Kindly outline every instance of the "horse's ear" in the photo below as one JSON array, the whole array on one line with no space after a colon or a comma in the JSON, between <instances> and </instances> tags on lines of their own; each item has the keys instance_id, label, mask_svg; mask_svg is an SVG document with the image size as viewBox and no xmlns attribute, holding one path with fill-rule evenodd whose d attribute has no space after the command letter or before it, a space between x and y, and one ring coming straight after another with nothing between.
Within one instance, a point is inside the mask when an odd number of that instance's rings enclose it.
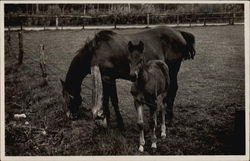
<instances>
[{"instance_id":1,"label":"horse's ear","mask_svg":"<svg viewBox=\"0 0 250 161\"><path fill-rule=\"evenodd\" d=\"M129 52L132 52L133 50L133 45L131 41L129 41L128 44L128 48Z\"/></svg>"},{"instance_id":2,"label":"horse's ear","mask_svg":"<svg viewBox=\"0 0 250 161\"><path fill-rule=\"evenodd\" d=\"M144 49L144 44L141 40L139 43L139 49L142 53Z\"/></svg>"},{"instance_id":3,"label":"horse's ear","mask_svg":"<svg viewBox=\"0 0 250 161\"><path fill-rule=\"evenodd\" d=\"M62 85L63 88L65 88L65 83L61 78L60 81Z\"/></svg>"}]
</instances>

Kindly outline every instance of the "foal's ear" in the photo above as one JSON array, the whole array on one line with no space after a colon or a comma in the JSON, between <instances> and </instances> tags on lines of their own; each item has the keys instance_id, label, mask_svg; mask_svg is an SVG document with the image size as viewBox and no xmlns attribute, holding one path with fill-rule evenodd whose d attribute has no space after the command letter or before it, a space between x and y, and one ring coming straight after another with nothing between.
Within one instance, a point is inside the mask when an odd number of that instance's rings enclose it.
<instances>
[{"instance_id":1,"label":"foal's ear","mask_svg":"<svg viewBox=\"0 0 250 161\"><path fill-rule=\"evenodd\" d=\"M144 44L141 40L139 43L139 48L140 52L143 52L144 48Z\"/></svg>"},{"instance_id":2,"label":"foal's ear","mask_svg":"<svg viewBox=\"0 0 250 161\"><path fill-rule=\"evenodd\" d=\"M128 48L129 52L133 52L133 45L131 41L129 41L128 44Z\"/></svg>"}]
</instances>

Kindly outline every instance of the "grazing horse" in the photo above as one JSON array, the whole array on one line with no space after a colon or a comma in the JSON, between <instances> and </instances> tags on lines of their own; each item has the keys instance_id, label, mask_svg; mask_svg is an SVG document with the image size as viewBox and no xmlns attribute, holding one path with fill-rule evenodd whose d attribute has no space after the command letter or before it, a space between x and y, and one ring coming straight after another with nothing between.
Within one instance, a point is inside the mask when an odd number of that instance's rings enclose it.
<instances>
[{"instance_id":1,"label":"grazing horse","mask_svg":"<svg viewBox=\"0 0 250 161\"><path fill-rule=\"evenodd\" d=\"M195 52L194 46L195 40L194 36L189 33L173 29L166 26L157 27L136 33L130 34L118 34L112 31L106 30L98 32L93 39L86 43L84 47L79 50L77 55L73 59L68 70L65 81L61 81L64 90L62 90L66 105L68 107L66 112L69 113L70 118L75 118L78 108L81 104L82 99L80 94L81 90L81 85L83 80L87 74L92 74L94 87L93 94L94 105L93 105L92 110L93 116L96 121L105 124L105 122L109 123L110 113L108 105L110 99L115 110L118 126L118 127L123 128L124 126L122 117L119 110L116 83L117 78L135 81L135 73L130 70L128 56L129 58L129 53L127 45L129 41L135 42L144 41L144 51L145 61L154 60L160 60L165 61L169 68L170 84L167 97L163 100L166 105L167 103L167 118L172 120L173 114L173 105L178 87L177 82L177 76L182 60L194 58Z\"/></svg>"},{"instance_id":2,"label":"grazing horse","mask_svg":"<svg viewBox=\"0 0 250 161\"><path fill-rule=\"evenodd\" d=\"M157 146L156 144L157 138L155 132L157 125L157 111L161 111L162 116L161 133L161 137L164 138L166 137L165 113L164 99L166 98L170 82L168 65L161 60L152 60L145 62L144 53L143 55L144 46L143 42L140 41L138 45L133 45L131 41L128 44L128 48L130 52L129 60L130 70L136 73L136 77L134 82L131 88L131 94L133 94L135 107L137 111L137 122L140 132L140 142L139 151L142 152L144 151L145 140L144 137L144 130L143 109L145 106L149 107L150 113L150 127L152 135L152 141L151 148L156 150Z\"/></svg>"}]
</instances>

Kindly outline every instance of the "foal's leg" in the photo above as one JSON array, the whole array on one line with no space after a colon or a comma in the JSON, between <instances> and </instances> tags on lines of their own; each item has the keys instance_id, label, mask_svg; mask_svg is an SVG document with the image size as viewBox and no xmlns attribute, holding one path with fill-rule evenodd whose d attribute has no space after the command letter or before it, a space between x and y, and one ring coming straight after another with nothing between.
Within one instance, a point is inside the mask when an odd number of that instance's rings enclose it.
<instances>
[{"instance_id":1,"label":"foal's leg","mask_svg":"<svg viewBox=\"0 0 250 161\"><path fill-rule=\"evenodd\" d=\"M166 110L164 106L163 101L164 96L163 95L159 95L157 98L157 106L162 112L161 111L162 117L161 132L161 137L164 138L166 137L166 132L165 117L165 112L166 114L165 110Z\"/></svg>"},{"instance_id":2,"label":"foal's leg","mask_svg":"<svg viewBox=\"0 0 250 161\"><path fill-rule=\"evenodd\" d=\"M117 93L116 82L113 78L112 83L113 81L111 88L112 89L111 92L111 101L114 108L116 114L116 118L118 126L120 129L124 129L124 125L122 117L120 113L119 107L118 104L118 98Z\"/></svg>"},{"instance_id":3,"label":"foal's leg","mask_svg":"<svg viewBox=\"0 0 250 161\"><path fill-rule=\"evenodd\" d=\"M139 151L142 152L144 151L145 140L144 137L144 128L143 113L143 105L138 103L136 100L134 101L137 112L137 124L139 128L140 132L140 140Z\"/></svg>"},{"instance_id":4,"label":"foal's leg","mask_svg":"<svg viewBox=\"0 0 250 161\"><path fill-rule=\"evenodd\" d=\"M152 139L151 137L152 142L151 146L152 150L155 150L157 147L157 138L155 132L157 125L157 115L156 108L150 108L150 127L152 134Z\"/></svg>"}]
</instances>

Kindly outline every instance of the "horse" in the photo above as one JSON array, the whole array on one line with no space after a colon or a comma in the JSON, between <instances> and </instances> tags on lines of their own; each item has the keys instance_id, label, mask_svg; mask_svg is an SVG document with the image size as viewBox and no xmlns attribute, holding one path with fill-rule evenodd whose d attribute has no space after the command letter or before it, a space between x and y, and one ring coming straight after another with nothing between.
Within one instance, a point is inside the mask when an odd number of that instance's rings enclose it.
<instances>
[{"instance_id":1,"label":"horse","mask_svg":"<svg viewBox=\"0 0 250 161\"><path fill-rule=\"evenodd\" d=\"M167 96L167 92L170 84L169 71L168 67L164 61L160 60L150 60L145 63L143 51L145 46L141 40L138 45L133 45L131 41L128 44L128 48L130 52L129 59L130 70L137 74L134 82L131 88L131 93L134 98L134 102L137 113L137 124L139 128L140 132L140 140L139 151L143 153L145 144L144 133L143 109L146 105L149 109L150 113L150 120L149 122L152 135L151 139L152 141L151 148L155 151L157 147L156 142L157 144L157 138L155 133L157 125L157 111L161 111L162 120L161 129L161 137L164 138L166 137L165 112L164 100Z\"/></svg>"},{"instance_id":2,"label":"horse","mask_svg":"<svg viewBox=\"0 0 250 161\"><path fill-rule=\"evenodd\" d=\"M144 51L145 61L154 60L160 60L165 61L169 68L170 84L167 96L163 103L167 104L166 114L167 118L171 121L173 117L173 105L178 87L177 80L177 76L182 60L193 59L196 53L194 48L195 42L195 37L190 33L178 30L165 26L158 26L158 27L147 29L138 33L119 34L111 30L103 30L97 33L94 38L85 43L83 47L79 49L76 55L72 60L66 75L65 81L61 80L62 88L62 92L65 102L64 108L70 119L77 118L77 112L82 101L81 94L80 96L82 82L88 73L92 75L94 88L93 93L93 103L92 112L95 122L106 127L109 125L110 113L108 105L110 98L116 114L117 126L123 130L124 126L122 117L119 110L116 83L116 79L124 79L134 81L135 75L130 69L128 57L129 53L127 45L129 41L137 42L142 41L144 42Z\"/></svg>"}]
</instances>

